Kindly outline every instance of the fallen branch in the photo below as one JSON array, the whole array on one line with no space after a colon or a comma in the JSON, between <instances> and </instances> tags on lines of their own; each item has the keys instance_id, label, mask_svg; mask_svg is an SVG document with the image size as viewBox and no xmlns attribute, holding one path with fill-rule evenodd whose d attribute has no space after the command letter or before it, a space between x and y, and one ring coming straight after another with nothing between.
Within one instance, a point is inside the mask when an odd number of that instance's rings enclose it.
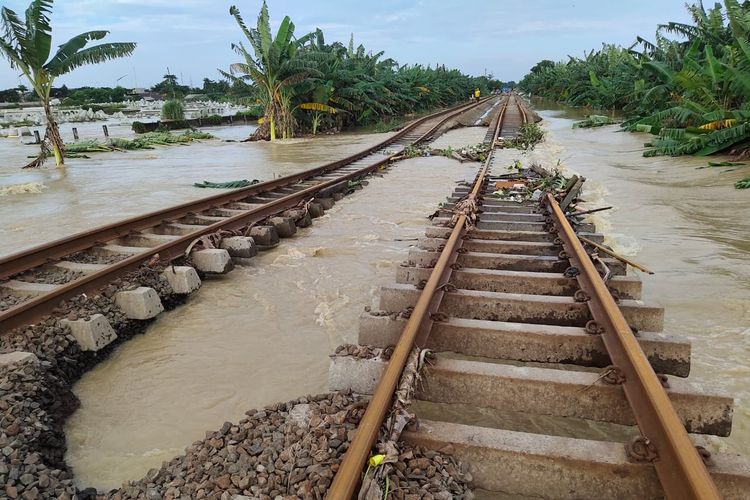
<instances>
[{"instance_id":1,"label":"fallen branch","mask_svg":"<svg viewBox=\"0 0 750 500\"><path fill-rule=\"evenodd\" d=\"M633 267L649 274L654 274L654 272L641 265L638 264L620 255L593 241L583 237L579 236L579 240L596 248L604 253Z\"/></svg>"}]
</instances>

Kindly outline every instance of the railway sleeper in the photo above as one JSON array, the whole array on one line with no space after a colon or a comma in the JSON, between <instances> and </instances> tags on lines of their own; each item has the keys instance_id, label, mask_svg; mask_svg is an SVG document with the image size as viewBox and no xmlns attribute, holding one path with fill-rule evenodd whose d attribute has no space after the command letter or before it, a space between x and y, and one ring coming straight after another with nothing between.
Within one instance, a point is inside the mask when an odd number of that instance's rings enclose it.
<instances>
[{"instance_id":1,"label":"railway sleeper","mask_svg":"<svg viewBox=\"0 0 750 500\"><path fill-rule=\"evenodd\" d=\"M448 450L470 467L474 487L507 495L574 500L586 499L599 500L605 491L607 499L620 500L639 498L663 498L663 491L652 464L630 461L622 443L537 434L476 426L427 420L420 420L418 428L405 430L401 438L409 444L435 450ZM737 455L716 453L712 455L708 469L723 498L730 500L745 499L750 488L750 464L747 459Z\"/></svg>"},{"instance_id":2,"label":"railway sleeper","mask_svg":"<svg viewBox=\"0 0 750 500\"><path fill-rule=\"evenodd\" d=\"M517 222L544 222L546 218L544 215L536 213L518 213L501 211L503 212L493 212L485 210L480 215L480 219L486 221ZM452 211L445 209L441 209L439 213L439 217L451 217L453 213Z\"/></svg>"},{"instance_id":3,"label":"railway sleeper","mask_svg":"<svg viewBox=\"0 0 750 500\"><path fill-rule=\"evenodd\" d=\"M153 233L137 232L114 240L114 244L128 247L149 248L154 247L177 240L181 236L175 235Z\"/></svg>"},{"instance_id":4,"label":"railway sleeper","mask_svg":"<svg viewBox=\"0 0 750 500\"><path fill-rule=\"evenodd\" d=\"M449 317L444 321L434 322L426 347L438 352L451 352L463 355L513 361L564 364L602 368L612 364L600 335L589 335L584 328L537 324L480 320ZM637 339L652 366L657 373L687 377L690 371L691 343L677 337L655 332L640 332ZM396 344L406 324L406 319L397 317L376 315L365 313L360 318L358 342L362 345L385 347Z\"/></svg>"},{"instance_id":5,"label":"railway sleeper","mask_svg":"<svg viewBox=\"0 0 750 500\"><path fill-rule=\"evenodd\" d=\"M550 272L563 273L570 265L569 261L560 259L555 256L473 252L469 251L458 255L457 262L463 267L470 267L474 268L539 272ZM417 267L429 268L434 267L440 256L440 252L430 252L413 248L409 252L408 262ZM626 271L626 264L616 259L604 258L603 260L614 276L624 275Z\"/></svg>"},{"instance_id":6,"label":"railway sleeper","mask_svg":"<svg viewBox=\"0 0 750 500\"><path fill-rule=\"evenodd\" d=\"M199 225L203 226L210 225L222 221L227 217L211 216L203 214L191 214L180 218L178 222L182 224L193 225Z\"/></svg>"},{"instance_id":7,"label":"railway sleeper","mask_svg":"<svg viewBox=\"0 0 750 500\"><path fill-rule=\"evenodd\" d=\"M470 290L541 295L573 296L580 288L576 279L566 277L563 273L484 269L463 267L452 273L450 281L457 288ZM608 287L621 299L641 299L642 283L638 277L633 275L613 276L607 283ZM418 285L422 282L429 279L432 269L409 266L397 268L396 283Z\"/></svg>"},{"instance_id":8,"label":"railway sleeper","mask_svg":"<svg viewBox=\"0 0 750 500\"><path fill-rule=\"evenodd\" d=\"M157 226L144 230L143 233L148 234L182 236L202 230L205 225L197 224L189 224L173 222L163 223Z\"/></svg>"},{"instance_id":9,"label":"railway sleeper","mask_svg":"<svg viewBox=\"0 0 750 500\"><path fill-rule=\"evenodd\" d=\"M488 240L468 239L463 241L462 248L472 252L489 253L521 254L530 255L544 255L549 256L558 255L562 250L562 246L549 242L532 242L518 241ZM445 239L424 237L418 240L417 247L423 250L434 252L441 251L445 243Z\"/></svg>"},{"instance_id":10,"label":"railway sleeper","mask_svg":"<svg viewBox=\"0 0 750 500\"><path fill-rule=\"evenodd\" d=\"M538 205L526 205L518 203L499 205L491 203L492 199L484 198L486 199L481 200L481 210L485 213L501 212L502 213L510 213L525 216L538 215L543 213ZM441 203L440 208L443 210L450 211L455 207L455 203L461 198L457 197L448 197L445 202Z\"/></svg>"},{"instance_id":11,"label":"railway sleeper","mask_svg":"<svg viewBox=\"0 0 750 500\"><path fill-rule=\"evenodd\" d=\"M460 289L444 295L439 311L449 316L471 319L583 327L592 318L587 302L576 302L573 297L477 291ZM629 325L638 331L661 331L664 323L664 312L663 307L648 305L639 300L627 300L620 300L619 307ZM390 312L400 312L415 306L421 291L411 285L393 284L381 288L379 309Z\"/></svg>"},{"instance_id":12,"label":"railway sleeper","mask_svg":"<svg viewBox=\"0 0 750 500\"><path fill-rule=\"evenodd\" d=\"M62 286L58 284L40 283L35 283L17 280L13 279L0 283L0 290L3 290L12 295L25 298L31 298L46 294L56 290Z\"/></svg>"},{"instance_id":13,"label":"railway sleeper","mask_svg":"<svg viewBox=\"0 0 750 500\"><path fill-rule=\"evenodd\" d=\"M490 196L482 199L481 204L483 208L499 207L506 211L518 211L524 213L540 213L541 209L537 202L516 202L508 200L505 200ZM453 204L462 199L465 195L451 195L446 198L446 204Z\"/></svg>"},{"instance_id":14,"label":"railway sleeper","mask_svg":"<svg viewBox=\"0 0 750 500\"><path fill-rule=\"evenodd\" d=\"M478 229L517 231L544 232L545 226L545 222L523 222L501 221L486 221L482 220L480 215L480 218L476 225L477 230ZM450 221L450 217L436 217L432 219L432 225L447 225Z\"/></svg>"},{"instance_id":15,"label":"railway sleeper","mask_svg":"<svg viewBox=\"0 0 750 500\"><path fill-rule=\"evenodd\" d=\"M469 234L471 239L490 240L522 241L533 242L553 242L557 236L553 233L542 231L504 230L490 229L483 229L474 227L470 230ZM427 226L425 232L425 236L429 238L436 238L447 239L453 228L442 226ZM582 231L577 234L598 243L602 243L604 239L604 234Z\"/></svg>"},{"instance_id":16,"label":"railway sleeper","mask_svg":"<svg viewBox=\"0 0 750 500\"><path fill-rule=\"evenodd\" d=\"M62 260L49 265L60 268L64 270L68 270L78 272L85 274L90 274L101 270L107 267L107 264L84 263L74 262L72 261Z\"/></svg>"},{"instance_id":17,"label":"railway sleeper","mask_svg":"<svg viewBox=\"0 0 750 500\"><path fill-rule=\"evenodd\" d=\"M605 382L599 372L568 370L450 358L439 354L425 369L415 394L416 399L434 403L464 404L472 407L554 417L573 418L630 426L636 423L622 386ZM731 431L734 399L724 394L706 391L685 379L667 376L669 386L666 391L687 432L728 437ZM329 381L331 391L351 389L366 394L372 394L388 362L381 359L364 359L352 356L336 356L331 358ZM349 386L348 377L356 381L354 386Z\"/></svg>"}]
</instances>

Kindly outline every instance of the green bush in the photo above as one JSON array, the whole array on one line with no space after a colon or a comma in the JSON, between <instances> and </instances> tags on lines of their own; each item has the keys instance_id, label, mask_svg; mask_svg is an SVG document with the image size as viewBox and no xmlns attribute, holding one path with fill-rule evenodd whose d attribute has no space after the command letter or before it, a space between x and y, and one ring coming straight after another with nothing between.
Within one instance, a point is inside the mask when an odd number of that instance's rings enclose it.
<instances>
[{"instance_id":1,"label":"green bush","mask_svg":"<svg viewBox=\"0 0 750 500\"><path fill-rule=\"evenodd\" d=\"M184 107L183 103L179 100L175 99L171 99L166 101L162 107L161 114L163 120L184 120L185 117L184 112Z\"/></svg>"},{"instance_id":2,"label":"green bush","mask_svg":"<svg viewBox=\"0 0 750 500\"><path fill-rule=\"evenodd\" d=\"M111 115L117 112L121 111L127 107L123 104L113 104L111 105L85 105L81 108L87 109L91 109L93 112L104 111L105 114Z\"/></svg>"},{"instance_id":3,"label":"green bush","mask_svg":"<svg viewBox=\"0 0 750 500\"><path fill-rule=\"evenodd\" d=\"M131 127L134 132L138 134L142 134L148 132L149 132L149 127L145 124L141 122L137 121L134 121Z\"/></svg>"},{"instance_id":4,"label":"green bush","mask_svg":"<svg viewBox=\"0 0 750 500\"><path fill-rule=\"evenodd\" d=\"M211 115L209 116L201 119L202 124L205 125L220 125L224 122L222 116L218 115Z\"/></svg>"},{"instance_id":5,"label":"green bush","mask_svg":"<svg viewBox=\"0 0 750 500\"><path fill-rule=\"evenodd\" d=\"M251 120L256 119L263 115L263 109L257 106L248 110L236 112L234 116L237 118L242 118Z\"/></svg>"}]
</instances>

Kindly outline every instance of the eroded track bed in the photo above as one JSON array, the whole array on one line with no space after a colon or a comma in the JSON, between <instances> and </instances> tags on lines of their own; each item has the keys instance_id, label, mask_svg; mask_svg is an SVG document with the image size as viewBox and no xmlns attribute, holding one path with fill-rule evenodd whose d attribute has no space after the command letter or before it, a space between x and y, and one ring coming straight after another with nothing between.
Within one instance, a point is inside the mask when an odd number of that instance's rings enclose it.
<instances>
[{"instance_id":1,"label":"eroded track bed","mask_svg":"<svg viewBox=\"0 0 750 500\"><path fill-rule=\"evenodd\" d=\"M362 357L351 345L332 358L329 387L374 395L332 486L330 498L345 498L373 484L359 485L362 464L372 452L391 456L390 447L400 439L410 445L451 452L469 466L473 486L484 491L535 498L743 498L750 489L750 462L742 456L707 452L700 435L729 436L734 400L704 383L687 380L690 368L690 343L663 332L663 308L641 301L641 283L624 262L595 247L604 238L578 215L574 203L584 179L571 178L564 189L527 196L551 173L538 166L510 175L490 156L473 186L459 186L438 212L396 276L397 283L382 288L379 311L367 311L361 318L358 343L384 349L384 354ZM394 420L417 411L412 426L394 431ZM415 356L427 359L413 372L408 360ZM493 195L504 188L519 194L503 199ZM513 133L523 119L522 111L513 117ZM380 492L388 470L379 479Z\"/></svg>"}]
</instances>

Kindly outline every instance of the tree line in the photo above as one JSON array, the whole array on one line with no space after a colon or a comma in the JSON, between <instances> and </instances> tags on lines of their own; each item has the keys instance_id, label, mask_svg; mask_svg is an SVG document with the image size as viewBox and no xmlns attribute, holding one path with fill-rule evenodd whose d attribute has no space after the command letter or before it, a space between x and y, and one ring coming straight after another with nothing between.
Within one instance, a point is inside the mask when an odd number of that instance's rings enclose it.
<instances>
[{"instance_id":1,"label":"tree line","mask_svg":"<svg viewBox=\"0 0 750 500\"><path fill-rule=\"evenodd\" d=\"M361 45L355 46L353 34L347 46L340 42L327 43L321 29L297 37L291 18L285 17L275 35L271 31L268 9L264 0L255 27L247 26L238 9L232 5L229 13L235 20L245 39L230 46L241 59L225 71L219 70L225 80L204 80L202 90L210 96L242 100L253 107L261 124L252 138L274 140L278 137L291 137L298 133L374 123L388 118L446 106L468 99L476 87L485 94L503 85L490 75L475 77L444 66L401 65L381 52L373 53ZM87 87L71 91L65 87L53 87L55 80L81 66L129 56L137 45L132 42L106 42L91 46L90 42L103 40L110 32L101 30L82 33L63 44L51 55L52 29L50 19L53 0L32 0L23 18L7 7L0 8L0 54L7 59L11 67L24 75L43 107L47 118L47 126L40 156L28 166L39 166L51 149L58 165L63 163L65 146L58 131L50 101L57 96L66 104L87 104L95 100L106 102L121 100L127 96L122 87L108 88ZM180 85L176 77L168 71L163 80L151 89L177 100L192 91L191 87ZM3 92L4 98L23 100L28 95L24 86Z\"/></svg>"},{"instance_id":2,"label":"tree line","mask_svg":"<svg viewBox=\"0 0 750 500\"><path fill-rule=\"evenodd\" d=\"M700 3L685 6L693 19L691 23L669 22L658 26L653 40L638 36L633 45L626 48L604 43L601 49L585 53L583 58L571 57L566 61L543 60L535 65L518 85L524 92L572 105L599 109L622 110L627 120L622 124L627 130L651 133L655 137L646 145L645 156L691 154L706 155L718 152L747 150L750 139L750 1L726 0L707 9Z\"/></svg>"}]
</instances>

